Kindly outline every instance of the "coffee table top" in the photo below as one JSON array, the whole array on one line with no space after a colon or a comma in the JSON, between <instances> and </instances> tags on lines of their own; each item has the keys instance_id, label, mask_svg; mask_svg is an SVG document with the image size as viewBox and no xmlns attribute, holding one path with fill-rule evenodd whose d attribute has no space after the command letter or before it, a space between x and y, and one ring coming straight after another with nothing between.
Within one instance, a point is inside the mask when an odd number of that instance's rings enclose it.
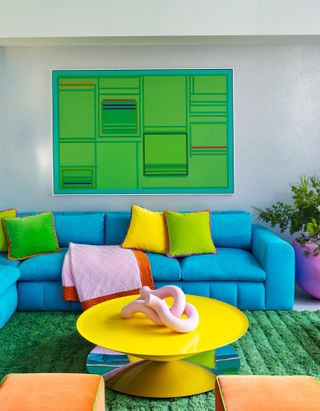
<instances>
[{"instance_id":1,"label":"coffee table top","mask_svg":"<svg viewBox=\"0 0 320 411\"><path fill-rule=\"evenodd\" d=\"M191 295L187 295L187 301L197 307L200 319L197 329L189 333L183 334L173 331L164 326L154 324L143 314L137 314L128 320L121 317L121 308L138 297L138 295L118 298L101 303L90 308L81 314L77 322L77 329L82 336L93 343L109 349L133 355L144 357L151 356L155 357L182 356L187 356L211 350L231 343L241 337L246 331L248 327L248 319L240 310L226 303L213 299Z\"/></svg>"}]
</instances>

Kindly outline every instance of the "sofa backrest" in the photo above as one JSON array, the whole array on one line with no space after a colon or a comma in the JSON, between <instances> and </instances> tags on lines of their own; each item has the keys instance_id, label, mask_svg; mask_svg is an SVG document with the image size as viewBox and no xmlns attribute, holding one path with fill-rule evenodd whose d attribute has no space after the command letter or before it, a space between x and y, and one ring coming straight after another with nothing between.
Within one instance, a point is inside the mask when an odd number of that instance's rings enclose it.
<instances>
[{"instance_id":1,"label":"sofa backrest","mask_svg":"<svg viewBox=\"0 0 320 411\"><path fill-rule=\"evenodd\" d=\"M60 246L64 247L68 246L69 242L98 245L107 244L122 244L128 229L131 215L130 211L110 211L108 212L54 212L54 219L56 231ZM211 230L214 243L218 247L229 247L247 249L251 249L252 218L250 213L243 211L219 211L211 213ZM25 216L35 213L22 213L18 216Z\"/></svg>"},{"instance_id":2,"label":"sofa backrest","mask_svg":"<svg viewBox=\"0 0 320 411\"><path fill-rule=\"evenodd\" d=\"M221 247L229 247L245 249L251 249L252 220L252 217L250 213L243 211L227 211L225 212L211 212L211 231L213 240L216 246Z\"/></svg>"},{"instance_id":3,"label":"sofa backrest","mask_svg":"<svg viewBox=\"0 0 320 411\"><path fill-rule=\"evenodd\" d=\"M213 240L216 246L221 247L229 247L247 249L251 248L252 217L250 213L243 211L228 211L224 212L211 212L211 229ZM124 240L130 221L130 212L125 212L111 211L106 213L106 244L120 244Z\"/></svg>"},{"instance_id":4,"label":"sofa backrest","mask_svg":"<svg viewBox=\"0 0 320 411\"><path fill-rule=\"evenodd\" d=\"M84 244L103 245L105 241L105 212L54 212L54 223L60 247L67 247L70 242ZM19 213L19 217L30 215L36 213Z\"/></svg>"},{"instance_id":5,"label":"sofa backrest","mask_svg":"<svg viewBox=\"0 0 320 411\"><path fill-rule=\"evenodd\" d=\"M54 213L54 221L57 235L60 246L65 247L71 242L82 244L103 245L105 241L105 213L100 212L65 213L61 212L59 213Z\"/></svg>"}]
</instances>

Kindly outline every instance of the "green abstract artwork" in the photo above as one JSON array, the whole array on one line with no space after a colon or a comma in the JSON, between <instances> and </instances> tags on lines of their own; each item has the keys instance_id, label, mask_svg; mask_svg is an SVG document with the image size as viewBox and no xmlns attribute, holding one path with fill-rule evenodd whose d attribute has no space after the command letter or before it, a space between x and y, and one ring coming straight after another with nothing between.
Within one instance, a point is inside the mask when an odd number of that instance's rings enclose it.
<instances>
[{"instance_id":1,"label":"green abstract artwork","mask_svg":"<svg viewBox=\"0 0 320 411\"><path fill-rule=\"evenodd\" d=\"M231 69L197 70L52 70L53 111L54 187L54 194L114 194L131 193L144 194L234 193L233 150L233 75Z\"/></svg>"}]
</instances>

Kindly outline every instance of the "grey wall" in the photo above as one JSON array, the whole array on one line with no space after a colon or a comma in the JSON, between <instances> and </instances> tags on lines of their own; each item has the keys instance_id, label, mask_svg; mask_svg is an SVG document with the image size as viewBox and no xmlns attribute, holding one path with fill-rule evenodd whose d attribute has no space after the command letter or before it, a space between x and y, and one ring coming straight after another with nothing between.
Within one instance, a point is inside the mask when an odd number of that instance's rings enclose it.
<instances>
[{"instance_id":1,"label":"grey wall","mask_svg":"<svg viewBox=\"0 0 320 411\"><path fill-rule=\"evenodd\" d=\"M252 210L252 206L264 207L275 201L289 198L289 183L295 182L301 174L312 175L320 172L319 150L320 132L320 46L315 44L295 45L291 44L251 45L160 46L50 47L10 47L0 49L0 208L16 207L20 210L95 210L128 209L133 202L155 209L241 209ZM98 69L123 68L234 68L235 152L235 181L236 193L232 195L146 195L142 196L132 195L52 196L51 99L50 70L53 68Z\"/></svg>"}]
</instances>

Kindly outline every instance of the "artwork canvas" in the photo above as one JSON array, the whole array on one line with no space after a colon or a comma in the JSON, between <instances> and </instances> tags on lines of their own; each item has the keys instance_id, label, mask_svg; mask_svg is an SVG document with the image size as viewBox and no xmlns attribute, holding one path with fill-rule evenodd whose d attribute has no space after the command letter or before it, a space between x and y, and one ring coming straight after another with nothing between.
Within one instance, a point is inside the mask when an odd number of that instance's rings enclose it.
<instances>
[{"instance_id":1,"label":"artwork canvas","mask_svg":"<svg viewBox=\"0 0 320 411\"><path fill-rule=\"evenodd\" d=\"M233 74L231 69L197 70L52 70L53 110L54 186L55 194L155 194L230 193L234 192L233 159Z\"/></svg>"}]
</instances>

